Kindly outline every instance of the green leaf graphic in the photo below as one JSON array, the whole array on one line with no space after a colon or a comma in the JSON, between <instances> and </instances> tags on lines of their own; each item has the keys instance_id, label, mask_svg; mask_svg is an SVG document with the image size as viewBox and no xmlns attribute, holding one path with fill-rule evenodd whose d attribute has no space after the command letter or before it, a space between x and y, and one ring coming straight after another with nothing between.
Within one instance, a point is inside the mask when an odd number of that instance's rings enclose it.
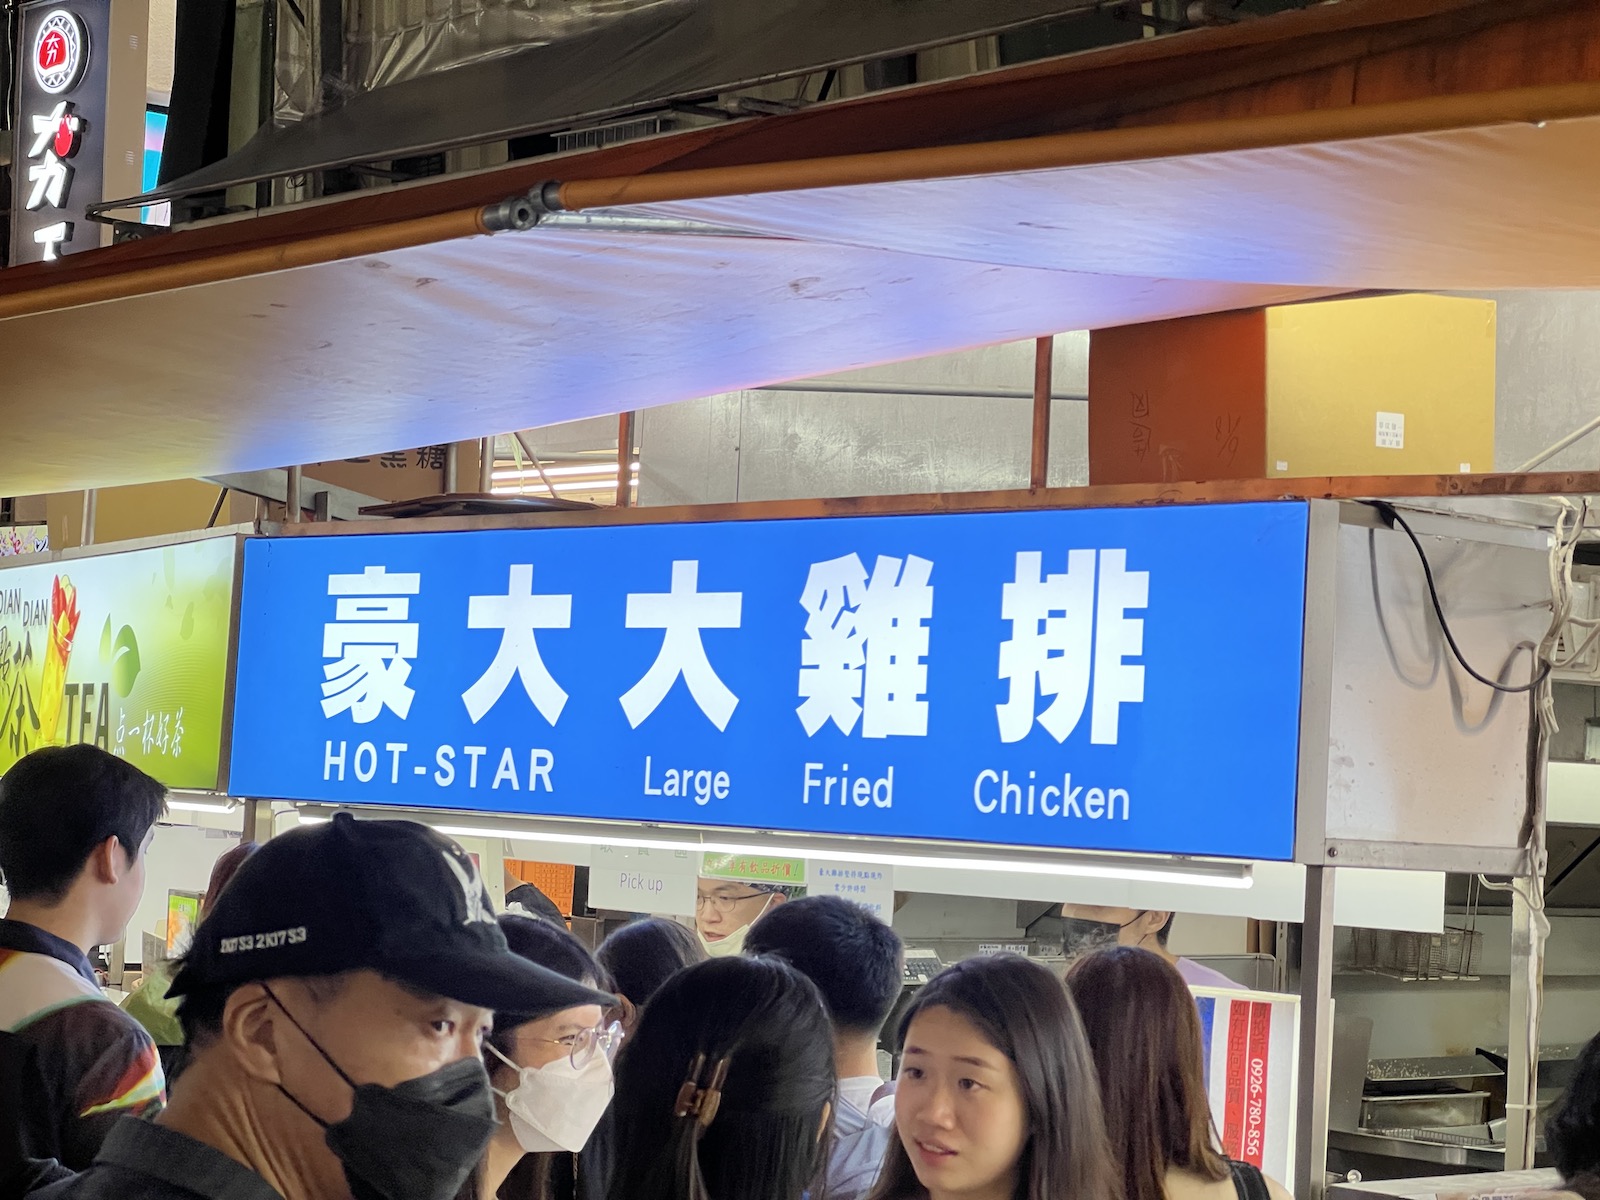
<instances>
[{"instance_id":1,"label":"green leaf graphic","mask_svg":"<svg viewBox=\"0 0 1600 1200\"><path fill-rule=\"evenodd\" d=\"M185 641L189 641L194 632L195 624L195 604L191 601L185 610L180 627L180 638Z\"/></svg>"},{"instance_id":2,"label":"green leaf graphic","mask_svg":"<svg viewBox=\"0 0 1600 1200\"><path fill-rule=\"evenodd\" d=\"M141 669L137 640L131 626L124 625L118 632L115 641L112 669L112 680L118 694L125 698L130 694Z\"/></svg>"},{"instance_id":3,"label":"green leaf graphic","mask_svg":"<svg viewBox=\"0 0 1600 1200\"><path fill-rule=\"evenodd\" d=\"M112 648L112 630L111 621L108 614L103 628L99 645L99 658L102 663L110 663Z\"/></svg>"}]
</instances>

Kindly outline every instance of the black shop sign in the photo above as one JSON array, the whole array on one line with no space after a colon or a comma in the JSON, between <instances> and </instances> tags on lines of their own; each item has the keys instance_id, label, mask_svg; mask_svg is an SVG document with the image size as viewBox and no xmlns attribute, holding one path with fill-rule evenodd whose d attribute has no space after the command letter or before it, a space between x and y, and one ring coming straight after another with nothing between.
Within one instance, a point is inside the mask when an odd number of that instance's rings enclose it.
<instances>
[{"instance_id":1,"label":"black shop sign","mask_svg":"<svg viewBox=\"0 0 1600 1200\"><path fill-rule=\"evenodd\" d=\"M11 263L53 261L66 254L101 245L101 224L86 219L86 207L104 199L104 128L108 97L107 51L110 37L110 0L92 0L66 5L57 2L24 5L22 12L15 131Z\"/></svg>"}]
</instances>

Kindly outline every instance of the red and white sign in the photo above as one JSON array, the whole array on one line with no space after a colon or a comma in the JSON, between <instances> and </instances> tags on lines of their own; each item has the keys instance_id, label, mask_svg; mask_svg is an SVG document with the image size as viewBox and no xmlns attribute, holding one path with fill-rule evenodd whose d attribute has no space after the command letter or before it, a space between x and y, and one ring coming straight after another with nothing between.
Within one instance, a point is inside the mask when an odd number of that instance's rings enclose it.
<instances>
[{"instance_id":1,"label":"red and white sign","mask_svg":"<svg viewBox=\"0 0 1600 1200\"><path fill-rule=\"evenodd\" d=\"M87 30L81 19L67 9L55 9L45 16L35 36L33 50L33 68L35 79L41 89L52 96L72 90L81 79L89 58L89 42Z\"/></svg>"},{"instance_id":2,"label":"red and white sign","mask_svg":"<svg viewBox=\"0 0 1600 1200\"><path fill-rule=\"evenodd\" d=\"M1279 1182L1292 1183L1297 1092L1299 998L1265 993L1229 992L1197 987L1196 994L1207 1044L1208 1093L1221 1135L1223 1152L1232 1159L1254 1165Z\"/></svg>"},{"instance_id":3,"label":"red and white sign","mask_svg":"<svg viewBox=\"0 0 1600 1200\"><path fill-rule=\"evenodd\" d=\"M1223 1124L1223 1148L1230 1158L1263 1168L1267 1115L1267 1095L1266 1080L1270 1059L1272 1005L1262 1002L1232 1001L1229 1009L1225 1120Z\"/></svg>"}]
</instances>

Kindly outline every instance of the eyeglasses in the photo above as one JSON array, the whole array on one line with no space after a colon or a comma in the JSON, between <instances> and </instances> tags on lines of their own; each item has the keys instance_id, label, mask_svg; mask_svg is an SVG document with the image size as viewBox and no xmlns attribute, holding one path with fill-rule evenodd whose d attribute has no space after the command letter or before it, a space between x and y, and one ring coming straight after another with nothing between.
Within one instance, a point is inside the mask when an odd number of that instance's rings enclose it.
<instances>
[{"instance_id":1,"label":"eyeglasses","mask_svg":"<svg viewBox=\"0 0 1600 1200\"><path fill-rule=\"evenodd\" d=\"M614 1021L610 1024L584 1029L557 1039L533 1038L527 1039L565 1047L573 1067L580 1070L590 1064L599 1053L604 1053L609 1061L614 1059L623 1037L623 1028L620 1022Z\"/></svg>"},{"instance_id":2,"label":"eyeglasses","mask_svg":"<svg viewBox=\"0 0 1600 1200\"><path fill-rule=\"evenodd\" d=\"M709 895L699 894L696 898L696 910L709 906L716 912L723 915L729 914L738 903L760 898L769 898L772 893L762 892L751 892L744 895L731 896L725 895Z\"/></svg>"}]
</instances>

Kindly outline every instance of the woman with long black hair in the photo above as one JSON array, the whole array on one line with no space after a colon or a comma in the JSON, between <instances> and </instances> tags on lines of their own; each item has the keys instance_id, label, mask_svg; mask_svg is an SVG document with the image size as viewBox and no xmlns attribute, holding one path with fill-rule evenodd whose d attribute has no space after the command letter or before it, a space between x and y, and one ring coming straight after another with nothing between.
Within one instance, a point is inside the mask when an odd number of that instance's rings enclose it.
<instances>
[{"instance_id":1,"label":"woman with long black hair","mask_svg":"<svg viewBox=\"0 0 1600 1200\"><path fill-rule=\"evenodd\" d=\"M1011 954L965 960L943 972L922 989L900 1024L903 1062L894 1099L898 1140L891 1148L873 1200L1121 1200L1121 1187L1107 1143L1094 1070L1077 1012L1056 977L1044 967Z\"/></svg>"},{"instance_id":2,"label":"woman with long black hair","mask_svg":"<svg viewBox=\"0 0 1600 1200\"><path fill-rule=\"evenodd\" d=\"M815 1189L824 1167L835 1084L831 1026L817 987L788 964L774 958L731 958L706 961L675 974L653 995L618 1061L616 1098L609 1123L615 1155L607 1194L611 1200L798 1200Z\"/></svg>"}]
</instances>

